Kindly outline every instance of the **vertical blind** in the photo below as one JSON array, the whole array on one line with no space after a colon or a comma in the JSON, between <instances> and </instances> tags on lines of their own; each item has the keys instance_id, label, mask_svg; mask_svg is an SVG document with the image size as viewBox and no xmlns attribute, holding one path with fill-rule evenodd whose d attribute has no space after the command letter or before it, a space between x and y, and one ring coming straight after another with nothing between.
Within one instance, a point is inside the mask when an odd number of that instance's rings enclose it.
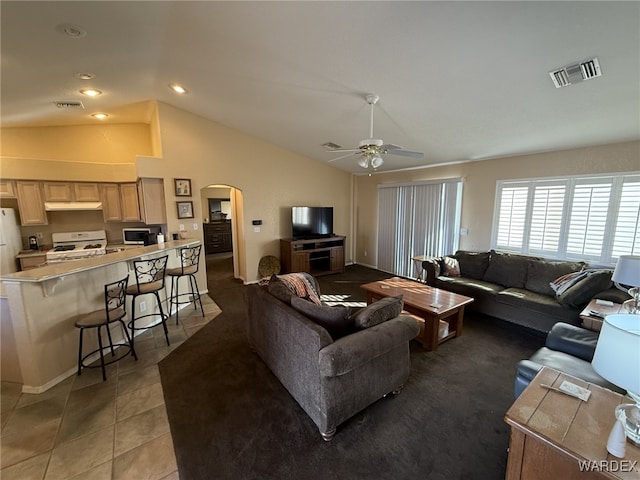
<instances>
[{"instance_id":1,"label":"vertical blind","mask_svg":"<svg viewBox=\"0 0 640 480\"><path fill-rule=\"evenodd\" d=\"M433 182L398 185L380 185L378 192L378 252L377 265L378 269L401 276L410 277L414 275L412 257L421 255L438 256L454 253L458 248L462 186L462 179L448 179Z\"/></svg>"},{"instance_id":2,"label":"vertical blind","mask_svg":"<svg viewBox=\"0 0 640 480\"><path fill-rule=\"evenodd\" d=\"M557 258L588 260L606 265L613 265L619 256L625 254L640 255L640 174L628 174L582 177L572 177L506 181L498 181L497 188L492 241L492 248Z\"/></svg>"}]
</instances>

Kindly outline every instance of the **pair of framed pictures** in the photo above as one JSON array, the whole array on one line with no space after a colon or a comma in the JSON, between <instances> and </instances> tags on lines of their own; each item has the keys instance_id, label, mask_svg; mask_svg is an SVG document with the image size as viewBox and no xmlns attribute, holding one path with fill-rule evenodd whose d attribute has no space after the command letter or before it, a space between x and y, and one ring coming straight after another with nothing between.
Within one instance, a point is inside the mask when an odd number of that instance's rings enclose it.
<instances>
[{"instance_id":1,"label":"pair of framed pictures","mask_svg":"<svg viewBox=\"0 0 640 480\"><path fill-rule=\"evenodd\" d=\"M174 178L175 194L176 197L192 197L191 183L190 179L182 179ZM193 201L177 201L177 215L179 219L190 218L194 218L193 209Z\"/></svg>"}]
</instances>

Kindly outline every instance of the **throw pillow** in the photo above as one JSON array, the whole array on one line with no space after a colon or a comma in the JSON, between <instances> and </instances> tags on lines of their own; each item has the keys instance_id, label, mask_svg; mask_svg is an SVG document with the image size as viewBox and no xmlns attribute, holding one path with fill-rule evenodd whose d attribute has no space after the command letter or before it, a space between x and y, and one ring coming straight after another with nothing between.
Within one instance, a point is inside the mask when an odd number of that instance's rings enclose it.
<instances>
[{"instance_id":1,"label":"throw pillow","mask_svg":"<svg viewBox=\"0 0 640 480\"><path fill-rule=\"evenodd\" d=\"M339 305L332 306L326 305L318 305L308 300L293 296L291 299L291 306L298 311L303 314L316 323L326 329L334 340L348 334L351 321L349 317L350 310L347 306Z\"/></svg>"},{"instance_id":2,"label":"throw pillow","mask_svg":"<svg viewBox=\"0 0 640 480\"><path fill-rule=\"evenodd\" d=\"M461 276L474 279L482 279L489 265L490 252L475 252L458 250L454 257L459 261Z\"/></svg>"},{"instance_id":3,"label":"throw pillow","mask_svg":"<svg viewBox=\"0 0 640 480\"><path fill-rule=\"evenodd\" d=\"M459 261L455 258L447 256L443 258L443 270L441 275L451 277L460 277L461 274L460 269Z\"/></svg>"},{"instance_id":4,"label":"throw pillow","mask_svg":"<svg viewBox=\"0 0 640 480\"><path fill-rule=\"evenodd\" d=\"M275 274L273 274L267 286L267 289L270 294L287 304L291 304L291 298L293 295L292 291L288 288L286 284L281 281Z\"/></svg>"},{"instance_id":5,"label":"throw pillow","mask_svg":"<svg viewBox=\"0 0 640 480\"><path fill-rule=\"evenodd\" d=\"M392 297L386 297L375 302L357 311L351 318L354 328L359 329L365 329L382 323L398 316L402 311L403 306L402 295Z\"/></svg>"},{"instance_id":6,"label":"throw pillow","mask_svg":"<svg viewBox=\"0 0 640 480\"><path fill-rule=\"evenodd\" d=\"M586 276L570 287L557 297L558 301L564 306L571 308L580 309L584 307L595 295L611 287L612 283L611 279L612 271L608 270L588 270Z\"/></svg>"}]
</instances>

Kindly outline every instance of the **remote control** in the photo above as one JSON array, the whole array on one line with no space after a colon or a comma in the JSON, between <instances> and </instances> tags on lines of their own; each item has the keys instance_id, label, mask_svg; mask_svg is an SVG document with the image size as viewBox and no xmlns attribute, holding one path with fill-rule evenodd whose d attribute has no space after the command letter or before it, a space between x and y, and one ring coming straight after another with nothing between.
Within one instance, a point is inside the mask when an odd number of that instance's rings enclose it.
<instances>
[{"instance_id":1,"label":"remote control","mask_svg":"<svg viewBox=\"0 0 640 480\"><path fill-rule=\"evenodd\" d=\"M613 302L605 300L597 299L596 302L597 305L611 307L613 306Z\"/></svg>"}]
</instances>

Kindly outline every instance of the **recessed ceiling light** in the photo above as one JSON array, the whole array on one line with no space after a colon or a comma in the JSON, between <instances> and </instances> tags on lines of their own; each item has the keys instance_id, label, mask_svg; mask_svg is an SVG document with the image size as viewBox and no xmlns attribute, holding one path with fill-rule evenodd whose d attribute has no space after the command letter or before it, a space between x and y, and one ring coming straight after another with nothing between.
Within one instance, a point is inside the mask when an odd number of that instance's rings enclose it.
<instances>
[{"instance_id":1,"label":"recessed ceiling light","mask_svg":"<svg viewBox=\"0 0 640 480\"><path fill-rule=\"evenodd\" d=\"M98 96L102 94L102 91L101 91L97 89L82 89L81 88L80 93L86 96L93 97Z\"/></svg>"},{"instance_id":2,"label":"recessed ceiling light","mask_svg":"<svg viewBox=\"0 0 640 480\"><path fill-rule=\"evenodd\" d=\"M91 115L93 117L100 120L106 119L109 115L105 113L98 112Z\"/></svg>"},{"instance_id":3,"label":"recessed ceiling light","mask_svg":"<svg viewBox=\"0 0 640 480\"><path fill-rule=\"evenodd\" d=\"M89 80L95 78L95 75L91 73L78 73L74 76L76 76L76 78L83 80Z\"/></svg>"},{"instance_id":4,"label":"recessed ceiling light","mask_svg":"<svg viewBox=\"0 0 640 480\"><path fill-rule=\"evenodd\" d=\"M170 85L169 83L169 87L177 93L181 94L185 94L188 93L187 89L186 89L180 85L175 83L171 83Z\"/></svg>"},{"instance_id":5,"label":"recessed ceiling light","mask_svg":"<svg viewBox=\"0 0 640 480\"><path fill-rule=\"evenodd\" d=\"M77 25L71 24L62 24L57 27L58 31L72 38L81 38L86 36L87 32L81 27Z\"/></svg>"}]
</instances>

